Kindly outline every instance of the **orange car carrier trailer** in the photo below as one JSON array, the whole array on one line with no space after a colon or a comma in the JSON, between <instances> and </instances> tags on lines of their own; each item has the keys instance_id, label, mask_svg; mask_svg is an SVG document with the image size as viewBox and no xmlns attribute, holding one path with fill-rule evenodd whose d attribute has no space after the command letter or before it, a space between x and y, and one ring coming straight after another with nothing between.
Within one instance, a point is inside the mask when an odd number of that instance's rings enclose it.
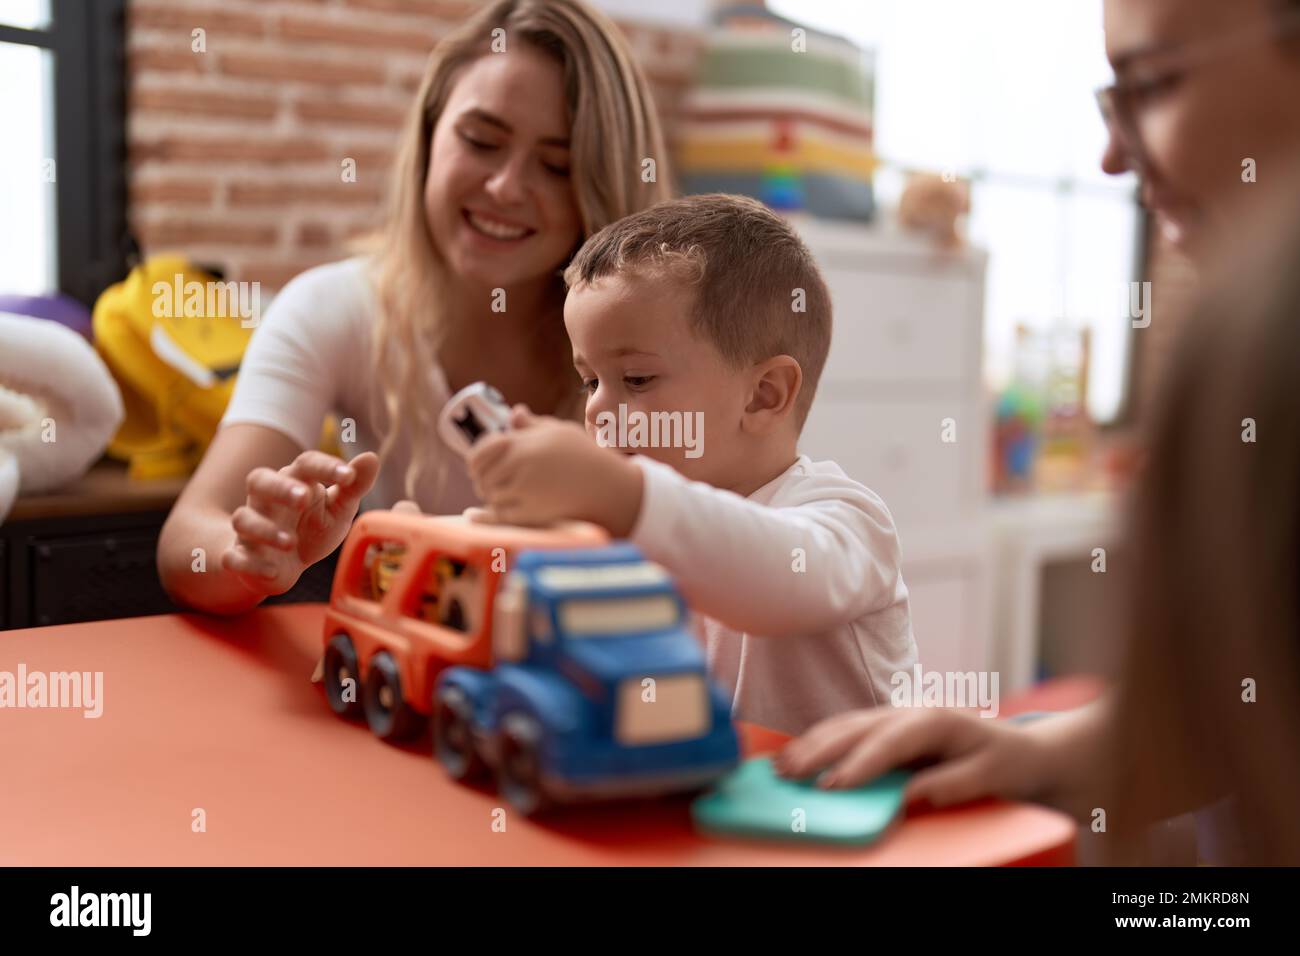
<instances>
[{"instance_id":1,"label":"orange car carrier trailer","mask_svg":"<svg viewBox=\"0 0 1300 956\"><path fill-rule=\"evenodd\" d=\"M454 665L491 667L493 609L497 591L518 551L594 547L607 543L607 534L592 524L573 522L542 530L473 522L461 516L433 516L377 509L360 515L342 549L325 621L323 675L329 705L339 716L364 716L373 732L382 739L401 739L418 733L432 715L434 685L441 670Z\"/></svg>"}]
</instances>

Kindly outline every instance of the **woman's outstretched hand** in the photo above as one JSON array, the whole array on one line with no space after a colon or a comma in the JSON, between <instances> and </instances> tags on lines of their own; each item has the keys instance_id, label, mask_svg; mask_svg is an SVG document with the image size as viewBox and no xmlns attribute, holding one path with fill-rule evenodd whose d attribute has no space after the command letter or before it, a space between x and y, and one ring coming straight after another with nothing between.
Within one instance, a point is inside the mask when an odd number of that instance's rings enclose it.
<instances>
[{"instance_id":1,"label":"woman's outstretched hand","mask_svg":"<svg viewBox=\"0 0 1300 956\"><path fill-rule=\"evenodd\" d=\"M897 709L886 706L873 709L847 712L824 720L787 745L774 760L777 770L786 777L803 778L818 775L818 785L827 788L854 788L892 769L925 760L937 761L915 772L907 786L907 800L924 800L938 808L987 796L1034 800L1049 788L1038 741L1021 726L948 709Z\"/></svg>"},{"instance_id":2,"label":"woman's outstretched hand","mask_svg":"<svg viewBox=\"0 0 1300 956\"><path fill-rule=\"evenodd\" d=\"M278 595L292 588L305 569L333 552L346 536L363 496L368 492L378 475L379 459L373 452L361 453L349 463L320 451L306 451L279 471L265 467L256 468L246 476L246 503L233 512L231 522L238 539L221 556L221 566L234 574L250 590L262 596Z\"/></svg>"}]
</instances>

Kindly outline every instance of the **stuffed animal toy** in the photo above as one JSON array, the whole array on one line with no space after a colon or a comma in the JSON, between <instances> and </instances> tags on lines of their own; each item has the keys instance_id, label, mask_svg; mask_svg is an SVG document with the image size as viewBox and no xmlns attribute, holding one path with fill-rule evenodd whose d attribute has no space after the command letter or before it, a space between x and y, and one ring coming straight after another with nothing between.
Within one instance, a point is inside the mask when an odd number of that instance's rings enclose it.
<instances>
[{"instance_id":1,"label":"stuffed animal toy","mask_svg":"<svg viewBox=\"0 0 1300 956\"><path fill-rule=\"evenodd\" d=\"M948 247L960 246L963 241L957 222L970 211L970 194L969 181L949 178L936 174L914 173L908 179L898 205L898 219L903 228L926 233L940 245Z\"/></svg>"}]
</instances>

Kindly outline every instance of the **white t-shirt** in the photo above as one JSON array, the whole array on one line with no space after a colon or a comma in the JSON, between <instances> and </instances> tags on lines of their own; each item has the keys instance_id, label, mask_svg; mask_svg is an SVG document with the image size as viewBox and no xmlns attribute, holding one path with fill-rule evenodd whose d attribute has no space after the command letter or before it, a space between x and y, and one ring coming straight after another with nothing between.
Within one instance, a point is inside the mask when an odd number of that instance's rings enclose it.
<instances>
[{"instance_id":1,"label":"white t-shirt","mask_svg":"<svg viewBox=\"0 0 1300 956\"><path fill-rule=\"evenodd\" d=\"M673 574L689 606L701 616L710 673L731 696L733 717L795 735L819 720L846 710L888 704L893 673L913 669L916 653L899 545L892 518L882 500L831 462L814 462L802 455L784 473L747 497L687 479L665 464L636 455L644 476L643 502L630 539Z\"/></svg>"},{"instance_id":2,"label":"white t-shirt","mask_svg":"<svg viewBox=\"0 0 1300 956\"><path fill-rule=\"evenodd\" d=\"M355 442L339 442L345 458L379 449L385 413L381 388L373 373L372 328L377 319L377 307L364 258L355 258L310 269L289 282L274 300L251 338L222 424L252 423L274 428L307 450L318 447L322 425L327 413L355 422ZM427 460L416 485L415 499L423 511L434 513L458 513L478 502L462 459L432 434L426 440ZM402 430L362 507L388 507L405 496L404 481L411 454L410 433ZM435 365L429 368L429 396L441 406L451 396L442 370Z\"/></svg>"}]
</instances>

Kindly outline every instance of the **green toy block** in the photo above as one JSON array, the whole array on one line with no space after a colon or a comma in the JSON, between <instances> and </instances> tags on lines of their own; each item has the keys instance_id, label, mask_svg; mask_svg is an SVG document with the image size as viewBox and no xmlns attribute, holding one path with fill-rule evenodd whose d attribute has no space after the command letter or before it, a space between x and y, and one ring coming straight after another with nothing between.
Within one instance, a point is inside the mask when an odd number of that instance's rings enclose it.
<instances>
[{"instance_id":1,"label":"green toy block","mask_svg":"<svg viewBox=\"0 0 1300 956\"><path fill-rule=\"evenodd\" d=\"M694 800L691 811L696 828L708 834L782 840L827 842L860 846L872 843L883 834L902 809L905 785L910 775L905 771L892 771L856 789L826 790L816 787L814 778L793 781L776 775L770 756L750 759L721 780L715 789Z\"/></svg>"}]
</instances>

